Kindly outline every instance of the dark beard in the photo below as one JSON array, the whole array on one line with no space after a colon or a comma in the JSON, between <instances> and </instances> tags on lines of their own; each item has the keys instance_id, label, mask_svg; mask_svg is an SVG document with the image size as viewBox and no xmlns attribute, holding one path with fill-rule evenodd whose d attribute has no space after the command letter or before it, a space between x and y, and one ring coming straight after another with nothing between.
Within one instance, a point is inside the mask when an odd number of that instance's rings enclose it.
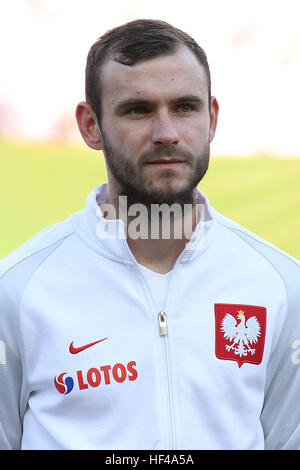
<instances>
[{"instance_id":1,"label":"dark beard","mask_svg":"<svg viewBox=\"0 0 300 470\"><path fill-rule=\"evenodd\" d=\"M195 190L201 180L202 180L208 169L210 156L209 142L200 156L196 159L188 152L179 150L162 145L151 152L146 152L141 155L136 168L129 159L127 159L115 150L101 130L103 141L103 147L106 157L107 163L112 174L120 186L119 196L127 196L127 206L129 207L134 204L139 203L145 205L149 210L152 204L168 204L169 206L175 203L179 204L182 208L186 204L193 205L197 202L196 197ZM164 155L167 156L177 157L185 160L189 165L194 166L194 170L185 187L180 190L175 191L171 186L171 170L163 170L160 175L166 178L165 188L158 190L140 176L139 171L143 165L152 160L159 158Z\"/></svg>"}]
</instances>

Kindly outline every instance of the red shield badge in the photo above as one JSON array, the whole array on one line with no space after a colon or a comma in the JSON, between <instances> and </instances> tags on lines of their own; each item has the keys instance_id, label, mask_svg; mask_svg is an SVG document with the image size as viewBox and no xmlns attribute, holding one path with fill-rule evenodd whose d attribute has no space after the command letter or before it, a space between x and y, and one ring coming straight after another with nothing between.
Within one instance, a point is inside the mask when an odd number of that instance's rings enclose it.
<instances>
[{"instance_id":1,"label":"red shield badge","mask_svg":"<svg viewBox=\"0 0 300 470\"><path fill-rule=\"evenodd\" d=\"M259 306L235 304L215 304L215 333L216 357L220 359L237 361L239 368L244 363L248 363L257 364L261 363L263 355L265 339L266 323L266 308Z\"/></svg>"}]
</instances>

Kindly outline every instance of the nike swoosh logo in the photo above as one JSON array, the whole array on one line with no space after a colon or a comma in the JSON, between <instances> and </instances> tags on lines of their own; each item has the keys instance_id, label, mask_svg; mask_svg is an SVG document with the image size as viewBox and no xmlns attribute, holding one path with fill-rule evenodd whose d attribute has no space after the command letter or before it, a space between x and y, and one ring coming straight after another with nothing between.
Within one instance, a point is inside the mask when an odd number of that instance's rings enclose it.
<instances>
[{"instance_id":1,"label":"nike swoosh logo","mask_svg":"<svg viewBox=\"0 0 300 470\"><path fill-rule=\"evenodd\" d=\"M92 343L90 343L80 347L74 347L73 345L73 340L71 344L70 343L69 352L72 354L76 354L94 345L107 339L108 338L104 338L104 339L99 340Z\"/></svg>"}]
</instances>

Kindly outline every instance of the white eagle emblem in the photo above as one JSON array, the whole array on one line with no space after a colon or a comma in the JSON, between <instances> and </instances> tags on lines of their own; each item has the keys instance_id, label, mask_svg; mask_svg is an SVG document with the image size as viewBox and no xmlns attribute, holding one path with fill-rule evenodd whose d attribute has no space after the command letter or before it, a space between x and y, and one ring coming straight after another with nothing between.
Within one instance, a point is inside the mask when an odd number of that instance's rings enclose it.
<instances>
[{"instance_id":1,"label":"white eagle emblem","mask_svg":"<svg viewBox=\"0 0 300 470\"><path fill-rule=\"evenodd\" d=\"M228 351L233 350L234 354L241 356L247 356L250 352L253 356L256 349L249 347L253 343L257 343L258 339L261 334L260 330L261 330L260 324L255 316L251 316L245 323L245 312L239 309L237 317L240 321L237 325L237 319L232 315L227 312L221 323L221 330L224 334L224 338L229 340L232 344L226 344L226 350Z\"/></svg>"}]
</instances>

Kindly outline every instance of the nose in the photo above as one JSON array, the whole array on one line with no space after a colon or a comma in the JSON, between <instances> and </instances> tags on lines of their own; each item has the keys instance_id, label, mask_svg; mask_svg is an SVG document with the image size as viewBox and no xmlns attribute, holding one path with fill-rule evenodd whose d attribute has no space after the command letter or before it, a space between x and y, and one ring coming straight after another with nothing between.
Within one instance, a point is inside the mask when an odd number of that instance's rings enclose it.
<instances>
[{"instance_id":1,"label":"nose","mask_svg":"<svg viewBox=\"0 0 300 470\"><path fill-rule=\"evenodd\" d=\"M179 143L179 136L170 116L167 111L161 113L154 118L153 121L152 139L152 143L155 144L173 145Z\"/></svg>"}]
</instances>

